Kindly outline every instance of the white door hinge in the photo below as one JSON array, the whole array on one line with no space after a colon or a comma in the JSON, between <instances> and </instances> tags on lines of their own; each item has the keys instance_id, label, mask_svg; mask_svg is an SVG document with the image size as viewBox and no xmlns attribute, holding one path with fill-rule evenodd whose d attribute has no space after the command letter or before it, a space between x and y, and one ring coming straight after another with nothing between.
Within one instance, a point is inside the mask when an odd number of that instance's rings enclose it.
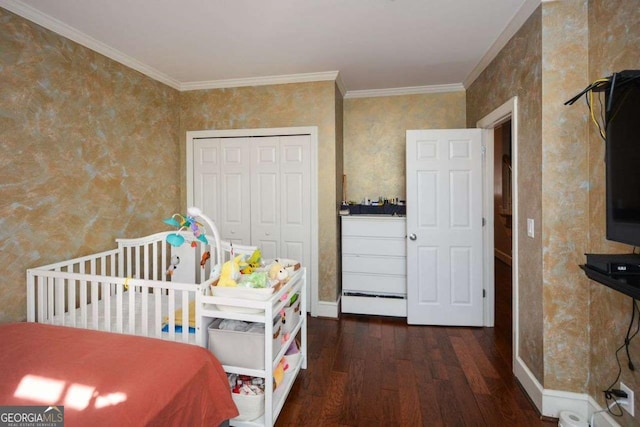
<instances>
[{"instance_id":1,"label":"white door hinge","mask_svg":"<svg viewBox=\"0 0 640 427\"><path fill-rule=\"evenodd\" d=\"M484 227L486 224L486 218L483 217L482 220L482 226Z\"/></svg>"},{"instance_id":2,"label":"white door hinge","mask_svg":"<svg viewBox=\"0 0 640 427\"><path fill-rule=\"evenodd\" d=\"M486 298L486 289L483 289L482 295L483 293L482 297L485 298Z\"/></svg>"}]
</instances>

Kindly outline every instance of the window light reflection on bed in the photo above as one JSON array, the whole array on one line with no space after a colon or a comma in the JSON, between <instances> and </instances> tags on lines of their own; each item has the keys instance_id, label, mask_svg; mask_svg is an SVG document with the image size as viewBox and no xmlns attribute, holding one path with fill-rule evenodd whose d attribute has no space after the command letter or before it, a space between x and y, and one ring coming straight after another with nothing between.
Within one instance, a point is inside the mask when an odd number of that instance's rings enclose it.
<instances>
[{"instance_id":1,"label":"window light reflection on bed","mask_svg":"<svg viewBox=\"0 0 640 427\"><path fill-rule=\"evenodd\" d=\"M103 408L109 406L113 406L123 402L127 400L127 394L120 392L112 393L102 396L97 396L95 406L97 409Z\"/></svg>"},{"instance_id":2,"label":"window light reflection on bed","mask_svg":"<svg viewBox=\"0 0 640 427\"><path fill-rule=\"evenodd\" d=\"M90 406L93 400L95 409L99 409L119 404L127 400L127 394L120 392L109 393L102 395L92 386L75 383L68 385L66 381L43 377L35 375L26 375L21 381L14 394L15 397L40 403L50 405L58 404L62 403L66 409L71 409L81 411Z\"/></svg>"},{"instance_id":3,"label":"window light reflection on bed","mask_svg":"<svg viewBox=\"0 0 640 427\"><path fill-rule=\"evenodd\" d=\"M16 397L35 401L47 404L56 404L59 402L65 387L65 381L58 380L32 375L26 375L21 381L14 395Z\"/></svg>"}]
</instances>

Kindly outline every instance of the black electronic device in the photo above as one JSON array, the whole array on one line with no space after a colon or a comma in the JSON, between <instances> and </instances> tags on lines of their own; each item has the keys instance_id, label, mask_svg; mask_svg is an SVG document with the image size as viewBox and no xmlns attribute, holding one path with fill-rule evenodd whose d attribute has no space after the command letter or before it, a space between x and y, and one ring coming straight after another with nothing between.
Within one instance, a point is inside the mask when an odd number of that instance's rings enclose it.
<instances>
[{"instance_id":1,"label":"black electronic device","mask_svg":"<svg viewBox=\"0 0 640 427\"><path fill-rule=\"evenodd\" d=\"M620 276L621 275L640 275L640 254L586 254L586 265L590 268L599 271L604 274Z\"/></svg>"},{"instance_id":2,"label":"black electronic device","mask_svg":"<svg viewBox=\"0 0 640 427\"><path fill-rule=\"evenodd\" d=\"M606 239L640 247L640 70L628 70L613 74L605 85L595 90L604 90L606 95L606 110L605 114L606 130L605 134L606 144Z\"/></svg>"}]
</instances>

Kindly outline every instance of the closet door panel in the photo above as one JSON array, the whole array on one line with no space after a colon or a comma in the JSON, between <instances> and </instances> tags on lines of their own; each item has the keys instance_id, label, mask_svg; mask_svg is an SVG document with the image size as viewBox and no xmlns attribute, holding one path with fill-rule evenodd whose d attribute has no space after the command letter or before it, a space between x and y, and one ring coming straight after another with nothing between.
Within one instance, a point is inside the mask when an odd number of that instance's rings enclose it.
<instances>
[{"instance_id":1,"label":"closet door panel","mask_svg":"<svg viewBox=\"0 0 640 427\"><path fill-rule=\"evenodd\" d=\"M253 138L251 157L251 244L260 247L265 258L273 258L280 255L280 218L281 204L279 180L279 137Z\"/></svg>"},{"instance_id":2,"label":"closet door panel","mask_svg":"<svg viewBox=\"0 0 640 427\"><path fill-rule=\"evenodd\" d=\"M298 260L304 265L308 265L311 261L310 246L311 225L310 220L311 216L310 207L311 203L310 196L311 192L310 167L310 135L297 135L280 137L280 180L282 203L283 208L281 212L280 232L282 244L282 250L281 257Z\"/></svg>"},{"instance_id":3,"label":"closet door panel","mask_svg":"<svg viewBox=\"0 0 640 427\"><path fill-rule=\"evenodd\" d=\"M196 205L200 208L217 223L220 217L219 205L220 195L220 139L216 138L209 138L198 140L194 147L193 170L194 168L194 198Z\"/></svg>"},{"instance_id":4,"label":"closet door panel","mask_svg":"<svg viewBox=\"0 0 640 427\"><path fill-rule=\"evenodd\" d=\"M220 216L218 224L222 239L240 244L249 245L251 240L251 231L250 227L251 219L251 201L250 194L251 190L250 163L250 138L226 138L221 140L221 160L220 164L221 172Z\"/></svg>"},{"instance_id":5,"label":"closet door panel","mask_svg":"<svg viewBox=\"0 0 640 427\"><path fill-rule=\"evenodd\" d=\"M224 173L222 179L222 188L223 188L221 200L221 235L223 239L236 243L246 245L250 244L250 230L248 226L250 220L242 217L250 217L249 203L244 203L243 199L242 182L242 174Z\"/></svg>"},{"instance_id":6,"label":"closet door panel","mask_svg":"<svg viewBox=\"0 0 640 427\"><path fill-rule=\"evenodd\" d=\"M282 258L291 259L301 261L304 257L305 247L305 242L295 241L282 241L282 253L277 257Z\"/></svg>"}]
</instances>

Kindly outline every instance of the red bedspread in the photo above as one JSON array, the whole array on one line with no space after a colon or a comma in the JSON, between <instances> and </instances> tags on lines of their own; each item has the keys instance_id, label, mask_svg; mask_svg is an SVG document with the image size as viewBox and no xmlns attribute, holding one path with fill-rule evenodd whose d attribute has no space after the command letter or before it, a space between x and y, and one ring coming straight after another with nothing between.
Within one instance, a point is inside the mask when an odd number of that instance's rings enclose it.
<instances>
[{"instance_id":1,"label":"red bedspread","mask_svg":"<svg viewBox=\"0 0 640 427\"><path fill-rule=\"evenodd\" d=\"M238 412L231 397L225 372L212 354L205 349L197 346L134 336L33 323L0 324L0 405L63 405L66 426L137 426L144 425L217 426L223 421L237 416Z\"/></svg>"}]
</instances>

